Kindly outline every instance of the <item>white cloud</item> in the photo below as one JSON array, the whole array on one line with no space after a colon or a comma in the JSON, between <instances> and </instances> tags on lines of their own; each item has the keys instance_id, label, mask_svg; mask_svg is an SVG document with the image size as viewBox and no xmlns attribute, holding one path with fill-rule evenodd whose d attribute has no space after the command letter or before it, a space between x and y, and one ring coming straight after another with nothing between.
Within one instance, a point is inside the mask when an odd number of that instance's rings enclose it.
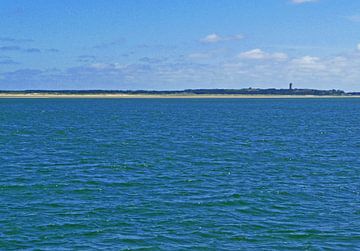
<instances>
[{"instance_id":1,"label":"white cloud","mask_svg":"<svg viewBox=\"0 0 360 251\"><path fill-rule=\"evenodd\" d=\"M320 61L320 58L316 57L308 56L304 56L304 57L293 59L292 62L293 66L294 66L301 69L312 70L323 70L327 67Z\"/></svg>"},{"instance_id":2,"label":"white cloud","mask_svg":"<svg viewBox=\"0 0 360 251\"><path fill-rule=\"evenodd\" d=\"M297 59L294 59L293 61L298 63L301 64L313 64L319 61L320 59L321 58L309 56L305 56Z\"/></svg>"},{"instance_id":3,"label":"white cloud","mask_svg":"<svg viewBox=\"0 0 360 251\"><path fill-rule=\"evenodd\" d=\"M260 49L255 49L248 51L241 53L240 52L239 58L247 59L262 60L270 59L282 61L282 60L286 60L288 58L287 54L279 52L273 53L269 53L265 52Z\"/></svg>"},{"instance_id":4,"label":"white cloud","mask_svg":"<svg viewBox=\"0 0 360 251\"><path fill-rule=\"evenodd\" d=\"M265 59L266 55L267 54L260 49L252 49L254 50L247 51L240 54L239 57L249 59Z\"/></svg>"},{"instance_id":5,"label":"white cloud","mask_svg":"<svg viewBox=\"0 0 360 251\"><path fill-rule=\"evenodd\" d=\"M204 43L215 43L225 41L232 41L239 40L243 39L243 35L239 34L228 36L221 36L215 33L211 33L213 34L210 34L201 39L200 41Z\"/></svg>"},{"instance_id":6,"label":"white cloud","mask_svg":"<svg viewBox=\"0 0 360 251\"><path fill-rule=\"evenodd\" d=\"M300 4L313 2L317 2L319 0L291 0L292 3L296 4Z\"/></svg>"},{"instance_id":7,"label":"white cloud","mask_svg":"<svg viewBox=\"0 0 360 251\"><path fill-rule=\"evenodd\" d=\"M319 57L312 55L307 55L291 57L281 52L271 52L258 49L243 52L236 58L233 51L214 50L210 51L200 51L184 56L174 57L165 61L143 59L135 63L127 62L103 62L97 61L87 63L81 66L64 69L54 72L32 69L25 69L18 71L0 73L0 87L9 89L16 84L23 89L33 89L40 88L51 89L55 88L62 89L90 89L171 89L202 88L243 88L248 87L271 88L286 88L289 82L293 82L296 88L341 89L349 91L359 91L360 73L360 51L355 51L355 45L352 51L334 56L325 56Z\"/></svg>"},{"instance_id":8,"label":"white cloud","mask_svg":"<svg viewBox=\"0 0 360 251\"><path fill-rule=\"evenodd\" d=\"M212 34L210 34L206 36L202 39L201 40L202 42L207 43L215 43L220 41L221 39L222 38L218 35L214 33Z\"/></svg>"},{"instance_id":9,"label":"white cloud","mask_svg":"<svg viewBox=\"0 0 360 251\"><path fill-rule=\"evenodd\" d=\"M357 49L360 50L360 42L357 46Z\"/></svg>"}]
</instances>

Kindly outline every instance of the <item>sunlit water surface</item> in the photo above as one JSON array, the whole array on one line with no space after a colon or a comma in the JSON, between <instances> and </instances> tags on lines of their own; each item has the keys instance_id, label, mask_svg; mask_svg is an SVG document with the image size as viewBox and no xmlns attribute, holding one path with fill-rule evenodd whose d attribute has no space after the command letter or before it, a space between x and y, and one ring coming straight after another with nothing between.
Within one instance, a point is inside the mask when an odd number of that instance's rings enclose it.
<instances>
[{"instance_id":1,"label":"sunlit water surface","mask_svg":"<svg viewBox=\"0 0 360 251\"><path fill-rule=\"evenodd\" d=\"M129 249L148 250L182 250L186 249L217 250L244 250L299 249L320 250L328 248L350 250L360 247L360 99L0 99L0 250L94 250L98 249L117 250Z\"/></svg>"}]
</instances>

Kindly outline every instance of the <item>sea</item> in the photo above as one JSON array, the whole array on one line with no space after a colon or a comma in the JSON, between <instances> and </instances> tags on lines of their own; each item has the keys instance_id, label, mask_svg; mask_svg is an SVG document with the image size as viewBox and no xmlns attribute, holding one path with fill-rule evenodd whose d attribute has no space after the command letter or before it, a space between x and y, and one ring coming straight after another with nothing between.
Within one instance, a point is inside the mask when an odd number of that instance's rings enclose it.
<instances>
[{"instance_id":1,"label":"sea","mask_svg":"<svg viewBox=\"0 0 360 251\"><path fill-rule=\"evenodd\" d=\"M273 99L189 99L0 99L0 250L360 250L360 98Z\"/></svg>"}]
</instances>

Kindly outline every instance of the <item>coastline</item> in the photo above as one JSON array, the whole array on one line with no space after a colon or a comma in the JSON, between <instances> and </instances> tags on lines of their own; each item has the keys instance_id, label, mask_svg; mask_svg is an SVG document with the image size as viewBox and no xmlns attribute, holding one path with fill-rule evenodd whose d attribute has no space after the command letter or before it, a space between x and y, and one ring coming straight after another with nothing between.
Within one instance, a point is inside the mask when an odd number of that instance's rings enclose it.
<instances>
[{"instance_id":1,"label":"coastline","mask_svg":"<svg viewBox=\"0 0 360 251\"><path fill-rule=\"evenodd\" d=\"M186 95L176 94L48 94L44 93L18 94L6 94L2 93L4 94L0 94L0 99L5 98L40 98L45 98L43 99L52 98L66 99L83 98L90 99L95 98L100 99L104 98L115 99L147 99L163 98L167 99L186 98L224 98L247 99L290 99L313 98L360 98L360 95L343 96L327 95L322 96L316 95L261 95L233 94L190 94Z\"/></svg>"}]
</instances>

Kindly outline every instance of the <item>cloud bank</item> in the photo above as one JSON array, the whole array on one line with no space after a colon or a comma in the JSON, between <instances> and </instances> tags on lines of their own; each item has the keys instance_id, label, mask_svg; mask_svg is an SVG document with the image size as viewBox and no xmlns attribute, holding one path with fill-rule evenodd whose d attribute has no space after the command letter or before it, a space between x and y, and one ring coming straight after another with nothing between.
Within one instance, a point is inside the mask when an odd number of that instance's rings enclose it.
<instances>
[{"instance_id":1,"label":"cloud bank","mask_svg":"<svg viewBox=\"0 0 360 251\"><path fill-rule=\"evenodd\" d=\"M239 34L228 36L222 36L215 33L213 33L206 36L199 40L203 43L215 43L227 41L234 41L243 39L243 35Z\"/></svg>"},{"instance_id":2,"label":"cloud bank","mask_svg":"<svg viewBox=\"0 0 360 251\"><path fill-rule=\"evenodd\" d=\"M139 58L137 62L122 63L118 62L109 63L101 61L90 55L85 55L79 59L85 59L83 65L62 69L47 69L43 70L27 68L0 73L0 89L34 89L38 88L51 89L89 89L89 85L94 89L174 89L197 88L238 88L257 87L264 88L281 87L286 88L289 82L293 82L296 88L306 88L343 89L347 91L353 91L360 81L360 75L358 70L360 66L360 51L356 50L336 56L322 57L310 55L296 56L290 56L283 52L266 51L259 48L227 56L216 53L194 52L187 57L167 58L157 58L145 57ZM207 60L193 60L203 57Z\"/></svg>"}]
</instances>

